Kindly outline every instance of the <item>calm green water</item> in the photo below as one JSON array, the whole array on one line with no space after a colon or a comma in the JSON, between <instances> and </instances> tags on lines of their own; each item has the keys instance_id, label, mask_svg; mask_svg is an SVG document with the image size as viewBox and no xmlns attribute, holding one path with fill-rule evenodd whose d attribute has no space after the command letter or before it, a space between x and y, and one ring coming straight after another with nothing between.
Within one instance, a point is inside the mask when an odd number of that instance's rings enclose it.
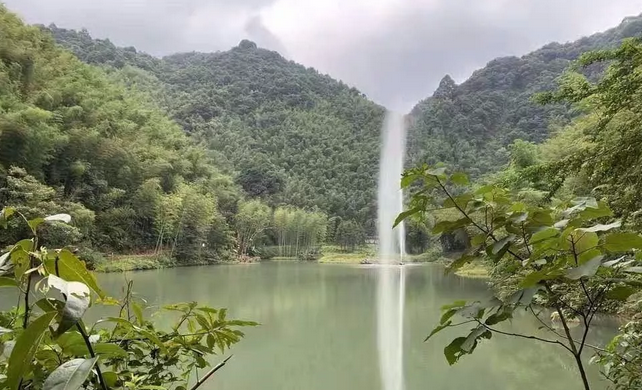
<instances>
[{"instance_id":1,"label":"calm green water","mask_svg":"<svg viewBox=\"0 0 642 390\"><path fill-rule=\"evenodd\" d=\"M380 388L376 342L376 303L377 267L296 263L262 263L264 264L180 268L130 273L136 291L151 303L158 304L186 301L196 301L216 307L230 307L230 317L255 320L263 324L259 327L249 330L245 339L231 350L235 357L202 388L222 390L367 390ZM434 389L441 390L484 389L527 390L533 389L562 390L580 389L572 361L565 356L565 351L557 347L499 335L480 345L474 355L464 357L457 365L450 367L443 356L442 350L457 332L439 335L426 344L422 341L439 319L439 307L458 299L479 299L489 294L483 282L444 274L440 266L407 266L405 329L405 372L407 389ZM98 276L105 290L117 296L125 276L121 274L102 274ZM538 322L526 316L515 320L505 330L518 329L534 334L538 332ZM593 336L593 341L609 338L613 329L601 328ZM592 368L591 377L598 380L597 368Z\"/></svg>"}]
</instances>

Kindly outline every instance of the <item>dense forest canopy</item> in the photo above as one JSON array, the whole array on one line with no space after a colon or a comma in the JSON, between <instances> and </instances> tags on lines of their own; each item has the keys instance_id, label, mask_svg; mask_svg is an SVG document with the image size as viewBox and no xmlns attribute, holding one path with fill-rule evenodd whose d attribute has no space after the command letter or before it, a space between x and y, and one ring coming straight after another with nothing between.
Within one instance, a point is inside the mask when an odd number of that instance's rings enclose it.
<instances>
[{"instance_id":1,"label":"dense forest canopy","mask_svg":"<svg viewBox=\"0 0 642 390\"><path fill-rule=\"evenodd\" d=\"M213 53L181 53L158 59L130 48L119 48L107 40L93 40L86 31L76 32L51 25L47 28L58 42L88 63L106 65L115 78L152 93L156 99L189 134L209 150L221 167L226 167L249 196L263 199L273 206L288 204L309 209L317 208L329 215L357 221L372 234L374 230L376 172L379 152L379 136L384 109L368 100L359 91L318 72L287 60L277 53L259 48L252 42L245 40L229 51Z\"/></svg>"},{"instance_id":2,"label":"dense forest canopy","mask_svg":"<svg viewBox=\"0 0 642 390\"><path fill-rule=\"evenodd\" d=\"M642 31L642 17L629 17L613 29L564 44L552 43L522 57L505 57L492 60L483 68L476 71L468 80L457 86L449 76L444 77L434 95L418 103L412 110L410 114L412 124L409 132L409 165L413 166L420 162L432 164L442 162L459 169L465 170L475 177L494 171L508 163L510 152L507 147L516 139L539 143L549 138L551 130L564 125L579 114L579 110L572 108L565 102L543 106L531 100L534 94L556 88L558 78L582 53L592 50L616 47L624 38L638 36ZM591 79L595 79L604 67L601 63L582 70Z\"/></svg>"}]
</instances>

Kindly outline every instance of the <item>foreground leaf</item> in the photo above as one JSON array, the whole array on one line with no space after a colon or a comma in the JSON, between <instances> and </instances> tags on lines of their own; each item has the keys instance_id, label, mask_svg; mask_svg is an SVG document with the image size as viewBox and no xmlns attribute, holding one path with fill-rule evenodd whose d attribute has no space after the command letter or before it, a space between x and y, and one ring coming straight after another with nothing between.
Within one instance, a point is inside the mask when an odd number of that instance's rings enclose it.
<instances>
[{"instance_id":1,"label":"foreground leaf","mask_svg":"<svg viewBox=\"0 0 642 390\"><path fill-rule=\"evenodd\" d=\"M96 364L97 358L93 358L91 359L74 359L63 364L53 371L45 381L43 385L43 390L75 390L80 388L91 372L94 365Z\"/></svg>"},{"instance_id":2,"label":"foreground leaf","mask_svg":"<svg viewBox=\"0 0 642 390\"><path fill-rule=\"evenodd\" d=\"M82 282L97 294L100 298L104 299L107 297L98 285L96 279L92 273L88 271L84 263L79 260L76 256L67 249L62 249L57 255L59 259L58 262L58 273L61 278L67 281L73 281ZM56 274L55 258L46 260L46 265L47 271L51 274Z\"/></svg>"},{"instance_id":3,"label":"foreground leaf","mask_svg":"<svg viewBox=\"0 0 642 390\"><path fill-rule=\"evenodd\" d=\"M30 324L20 335L17 340L9 358L8 371L6 385L9 389L18 390L21 379L29 373L32 368L32 362L44 335L57 313L53 312L49 312L39 317Z\"/></svg>"},{"instance_id":4,"label":"foreground leaf","mask_svg":"<svg viewBox=\"0 0 642 390\"><path fill-rule=\"evenodd\" d=\"M56 331L56 335L60 335L75 325L82 317L90 305L90 290L86 285L80 282L68 282L54 275L48 275L48 282L50 286L59 290L62 294L66 296L66 301L62 313L62 318Z\"/></svg>"},{"instance_id":5,"label":"foreground leaf","mask_svg":"<svg viewBox=\"0 0 642 390\"><path fill-rule=\"evenodd\" d=\"M577 280L583 277L590 277L595 275L601 263L603 256L598 256L577 267L570 269L566 272L566 278L573 280Z\"/></svg>"},{"instance_id":6,"label":"foreground leaf","mask_svg":"<svg viewBox=\"0 0 642 390\"><path fill-rule=\"evenodd\" d=\"M624 252L629 251L633 249L642 249L642 238L640 235L633 233L615 233L610 235L605 238L604 246L608 251L613 252Z\"/></svg>"},{"instance_id":7,"label":"foreground leaf","mask_svg":"<svg viewBox=\"0 0 642 390\"><path fill-rule=\"evenodd\" d=\"M462 350L462 344L466 341L467 337L458 337L453 340L449 345L444 348L444 354L449 364L452 365L457 362L460 357L466 352Z\"/></svg>"}]
</instances>

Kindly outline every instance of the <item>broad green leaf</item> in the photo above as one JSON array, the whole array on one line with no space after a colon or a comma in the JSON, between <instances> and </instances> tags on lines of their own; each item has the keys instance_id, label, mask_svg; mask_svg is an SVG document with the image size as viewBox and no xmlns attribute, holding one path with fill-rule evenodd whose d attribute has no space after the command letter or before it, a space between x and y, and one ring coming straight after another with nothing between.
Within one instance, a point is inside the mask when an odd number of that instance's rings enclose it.
<instances>
[{"instance_id":1,"label":"broad green leaf","mask_svg":"<svg viewBox=\"0 0 642 390\"><path fill-rule=\"evenodd\" d=\"M602 253L599 249L595 248L594 248L587 251L581 253L578 257L578 263L580 264L575 264L573 259L571 263L568 263L572 266L582 265L598 256L602 255Z\"/></svg>"},{"instance_id":2,"label":"broad green leaf","mask_svg":"<svg viewBox=\"0 0 642 390\"><path fill-rule=\"evenodd\" d=\"M436 224L433 228L432 233L437 234L445 232L452 232L467 225L472 221L468 218L464 217L455 221L442 221Z\"/></svg>"},{"instance_id":3,"label":"broad green leaf","mask_svg":"<svg viewBox=\"0 0 642 390\"><path fill-rule=\"evenodd\" d=\"M534 244L556 236L559 234L558 230L553 227L544 227L539 230L532 235L529 242L530 244Z\"/></svg>"},{"instance_id":4,"label":"broad green leaf","mask_svg":"<svg viewBox=\"0 0 642 390\"><path fill-rule=\"evenodd\" d=\"M74 281L83 283L96 293L102 299L106 298L104 292L100 289L94 276L94 275L87 270L85 264L79 260L76 256L67 249L64 249L57 253L59 259L58 264L59 276L63 279L70 282ZM55 263L55 258L51 258L46 261L45 265L49 274L56 274Z\"/></svg>"},{"instance_id":5,"label":"broad green leaf","mask_svg":"<svg viewBox=\"0 0 642 390\"><path fill-rule=\"evenodd\" d=\"M37 227L45 221L44 218L39 217L28 221L27 222L33 233L36 234Z\"/></svg>"},{"instance_id":6,"label":"broad green leaf","mask_svg":"<svg viewBox=\"0 0 642 390\"><path fill-rule=\"evenodd\" d=\"M569 222L569 219L562 219L554 224L553 227L557 229L565 229L567 226Z\"/></svg>"},{"instance_id":7,"label":"broad green leaf","mask_svg":"<svg viewBox=\"0 0 642 390\"><path fill-rule=\"evenodd\" d=\"M510 219L513 223L520 224L526 221L528 217L528 213L524 212L516 212L511 215Z\"/></svg>"},{"instance_id":8,"label":"broad green leaf","mask_svg":"<svg viewBox=\"0 0 642 390\"><path fill-rule=\"evenodd\" d=\"M444 348L444 354L449 364L452 365L457 362L460 357L466 353L462 349L462 344L466 341L466 337L458 337L453 340L449 345Z\"/></svg>"},{"instance_id":9,"label":"broad green leaf","mask_svg":"<svg viewBox=\"0 0 642 390\"><path fill-rule=\"evenodd\" d=\"M530 212L530 224L537 226L551 226L555 223L551 215L551 211L547 210L537 209L539 210L534 210Z\"/></svg>"},{"instance_id":10,"label":"broad green leaf","mask_svg":"<svg viewBox=\"0 0 642 390\"><path fill-rule=\"evenodd\" d=\"M65 304L63 308L61 321L56 331L56 335L60 335L75 325L82 317L90 305L90 290L86 285L80 282L68 282L54 275L49 275L48 280L49 286L58 290L66 297Z\"/></svg>"},{"instance_id":11,"label":"broad green leaf","mask_svg":"<svg viewBox=\"0 0 642 390\"><path fill-rule=\"evenodd\" d=\"M10 257L13 264L14 271L14 275L16 279L21 280L25 273L30 267L30 259L28 251L18 247L14 247L14 248L11 252Z\"/></svg>"},{"instance_id":12,"label":"broad green leaf","mask_svg":"<svg viewBox=\"0 0 642 390\"><path fill-rule=\"evenodd\" d=\"M625 301L632 295L636 293L639 289L629 286L616 286L616 287L607 292L606 295L607 298L616 300L621 301Z\"/></svg>"},{"instance_id":13,"label":"broad green leaf","mask_svg":"<svg viewBox=\"0 0 642 390\"><path fill-rule=\"evenodd\" d=\"M444 311L449 310L455 308L460 308L466 306L467 302L464 300L457 300L450 304L445 305L441 307L441 310Z\"/></svg>"},{"instance_id":14,"label":"broad green leaf","mask_svg":"<svg viewBox=\"0 0 642 390\"><path fill-rule=\"evenodd\" d=\"M496 190L498 188L497 187L490 185L486 185L479 187L475 192L475 194L480 195L484 195L492 192Z\"/></svg>"},{"instance_id":15,"label":"broad green leaf","mask_svg":"<svg viewBox=\"0 0 642 390\"><path fill-rule=\"evenodd\" d=\"M574 229L567 237L563 238L564 242L564 247L569 250L574 250L577 255L584 252L596 247L599 242L599 238L597 233L580 231L579 229Z\"/></svg>"},{"instance_id":16,"label":"broad green leaf","mask_svg":"<svg viewBox=\"0 0 642 390\"><path fill-rule=\"evenodd\" d=\"M44 298L42 299L41 299L36 302L36 306L37 306L45 312L49 312L53 311L55 312L62 311L62 310L64 306L64 302L58 300L53 298Z\"/></svg>"},{"instance_id":17,"label":"broad green leaf","mask_svg":"<svg viewBox=\"0 0 642 390\"><path fill-rule=\"evenodd\" d=\"M0 213L0 226L1 226L6 229L9 218L15 213L15 209L12 207L3 207L3 208Z\"/></svg>"},{"instance_id":18,"label":"broad green leaf","mask_svg":"<svg viewBox=\"0 0 642 390\"><path fill-rule=\"evenodd\" d=\"M642 249L642 236L634 233L614 233L605 237L604 246L608 251L613 252L624 252L629 251L633 249Z\"/></svg>"},{"instance_id":19,"label":"broad green leaf","mask_svg":"<svg viewBox=\"0 0 642 390\"><path fill-rule=\"evenodd\" d=\"M458 312L459 308L452 308L454 309L450 309L443 313L440 319L440 324L444 324Z\"/></svg>"},{"instance_id":20,"label":"broad green leaf","mask_svg":"<svg viewBox=\"0 0 642 390\"><path fill-rule=\"evenodd\" d=\"M411 184L416 180L420 178L421 176L417 174L407 174L409 175L404 175L401 180L400 187L403 189L407 188Z\"/></svg>"},{"instance_id":21,"label":"broad green leaf","mask_svg":"<svg viewBox=\"0 0 642 390\"><path fill-rule=\"evenodd\" d=\"M567 270L566 275L567 278L573 280L577 280L583 277L589 277L594 276L602 262L603 256L600 255L596 257L577 267Z\"/></svg>"},{"instance_id":22,"label":"broad green leaf","mask_svg":"<svg viewBox=\"0 0 642 390\"><path fill-rule=\"evenodd\" d=\"M525 288L534 287L543 280L555 279L562 274L559 270L555 270L543 269L544 270L535 271L527 275L520 283L520 287Z\"/></svg>"},{"instance_id":23,"label":"broad green leaf","mask_svg":"<svg viewBox=\"0 0 642 390\"><path fill-rule=\"evenodd\" d=\"M616 259L604 262L602 265L609 268L621 265L622 261L626 259L626 256L622 256Z\"/></svg>"},{"instance_id":24,"label":"broad green leaf","mask_svg":"<svg viewBox=\"0 0 642 390\"><path fill-rule=\"evenodd\" d=\"M122 348L115 344L109 343L98 343L93 346L94 352L101 357L109 359L113 358L122 357L127 357L127 352Z\"/></svg>"},{"instance_id":25,"label":"broad green leaf","mask_svg":"<svg viewBox=\"0 0 642 390\"><path fill-rule=\"evenodd\" d=\"M0 287L16 287L17 285L17 284L16 280L11 278L5 277L0 277Z\"/></svg>"},{"instance_id":26,"label":"broad green leaf","mask_svg":"<svg viewBox=\"0 0 642 390\"><path fill-rule=\"evenodd\" d=\"M56 339L56 343L58 344L65 354L67 354L78 357L85 356L88 352L84 339L81 334L77 331L68 331L61 335Z\"/></svg>"},{"instance_id":27,"label":"broad green leaf","mask_svg":"<svg viewBox=\"0 0 642 390\"><path fill-rule=\"evenodd\" d=\"M491 248L492 248L491 251L493 255L497 255L504 250L508 248L511 242L515 239L515 235L509 235L505 237L504 237L498 241L493 244Z\"/></svg>"},{"instance_id":28,"label":"broad green leaf","mask_svg":"<svg viewBox=\"0 0 642 390\"><path fill-rule=\"evenodd\" d=\"M59 356L57 352L48 347L39 350L35 355L35 359L45 364L45 365L49 364L53 366L52 368L58 367L60 365Z\"/></svg>"},{"instance_id":29,"label":"broad green leaf","mask_svg":"<svg viewBox=\"0 0 642 390\"><path fill-rule=\"evenodd\" d=\"M487 235L485 233L481 233L474 236L473 237L471 240L471 245L476 246L480 245L485 243L487 239Z\"/></svg>"},{"instance_id":30,"label":"broad green leaf","mask_svg":"<svg viewBox=\"0 0 642 390\"><path fill-rule=\"evenodd\" d=\"M44 221L50 222L55 221L67 223L67 224L71 222L72 217L68 214L56 214L54 215L48 216L44 218Z\"/></svg>"},{"instance_id":31,"label":"broad green leaf","mask_svg":"<svg viewBox=\"0 0 642 390\"><path fill-rule=\"evenodd\" d=\"M440 178L444 178L446 169L445 167L438 167L436 168L429 169L424 172L428 175L435 176Z\"/></svg>"},{"instance_id":32,"label":"broad green leaf","mask_svg":"<svg viewBox=\"0 0 642 390\"><path fill-rule=\"evenodd\" d=\"M443 203L443 208L453 208L457 207L465 210L469 202L473 199L474 195L471 193L467 193L460 195L453 198L447 198Z\"/></svg>"},{"instance_id":33,"label":"broad green leaf","mask_svg":"<svg viewBox=\"0 0 642 390\"><path fill-rule=\"evenodd\" d=\"M416 207L402 212L397 216L397 217L391 229L395 227L405 220L408 217L418 213L421 212L422 208L420 207Z\"/></svg>"},{"instance_id":34,"label":"broad green leaf","mask_svg":"<svg viewBox=\"0 0 642 390\"><path fill-rule=\"evenodd\" d=\"M63 364L50 374L43 384L43 390L75 390L80 388L88 377L97 361L97 357L90 359L74 359Z\"/></svg>"},{"instance_id":35,"label":"broad green leaf","mask_svg":"<svg viewBox=\"0 0 642 390\"><path fill-rule=\"evenodd\" d=\"M476 346L479 339L482 338L491 338L491 334L489 330L488 330L483 326L481 325L474 329L473 329L461 346L461 349L468 354L472 353Z\"/></svg>"},{"instance_id":36,"label":"broad green leaf","mask_svg":"<svg viewBox=\"0 0 642 390\"><path fill-rule=\"evenodd\" d=\"M132 308L136 317L138 325L143 325L144 321L143 314L143 310L141 306L138 302L133 302L132 304Z\"/></svg>"},{"instance_id":37,"label":"broad green leaf","mask_svg":"<svg viewBox=\"0 0 642 390\"><path fill-rule=\"evenodd\" d=\"M593 226L589 228L583 228L579 229L579 230L587 232L596 232L609 231L609 230L621 227L621 221L618 220L610 224L605 225L603 224L598 224Z\"/></svg>"},{"instance_id":38,"label":"broad green leaf","mask_svg":"<svg viewBox=\"0 0 642 390\"><path fill-rule=\"evenodd\" d=\"M428 341L431 337L435 335L435 334L448 327L452 324L452 321L448 321L446 322L441 324L434 328L431 332L424 340L424 342Z\"/></svg>"},{"instance_id":39,"label":"broad green leaf","mask_svg":"<svg viewBox=\"0 0 642 390\"><path fill-rule=\"evenodd\" d=\"M50 312L44 314L33 321L20 335L17 340L9 358L6 386L12 390L18 390L21 379L31 371L33 359L42 339L50 324L56 316L56 312Z\"/></svg>"},{"instance_id":40,"label":"broad green leaf","mask_svg":"<svg viewBox=\"0 0 642 390\"><path fill-rule=\"evenodd\" d=\"M580 218L587 221L605 217L612 217L613 213L605 202L601 201L597 203L597 207L588 207L579 213Z\"/></svg>"},{"instance_id":41,"label":"broad green leaf","mask_svg":"<svg viewBox=\"0 0 642 390\"><path fill-rule=\"evenodd\" d=\"M111 371L106 371L108 372L103 372L102 375L106 385L110 388L114 388L117 387L118 381L118 376L115 372Z\"/></svg>"},{"instance_id":42,"label":"broad green leaf","mask_svg":"<svg viewBox=\"0 0 642 390\"><path fill-rule=\"evenodd\" d=\"M512 318L512 311L503 310L501 311L493 314L488 317L485 322L486 325L491 326L504 321Z\"/></svg>"},{"instance_id":43,"label":"broad green leaf","mask_svg":"<svg viewBox=\"0 0 642 390\"><path fill-rule=\"evenodd\" d=\"M469 184L468 176L465 173L461 172L457 172L453 174L452 174L450 178L451 182L458 185L464 186Z\"/></svg>"}]
</instances>

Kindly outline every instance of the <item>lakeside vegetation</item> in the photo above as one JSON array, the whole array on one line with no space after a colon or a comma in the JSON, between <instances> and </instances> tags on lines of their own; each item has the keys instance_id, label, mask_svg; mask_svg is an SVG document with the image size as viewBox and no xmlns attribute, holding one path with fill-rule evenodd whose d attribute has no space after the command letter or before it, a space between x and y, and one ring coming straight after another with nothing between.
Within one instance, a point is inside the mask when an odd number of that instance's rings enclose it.
<instances>
[{"instance_id":1,"label":"lakeside vegetation","mask_svg":"<svg viewBox=\"0 0 642 390\"><path fill-rule=\"evenodd\" d=\"M27 26L0 5L0 203L3 205L2 222L10 228L0 232L2 285L18 289L24 296L23 306L0 316L2 348L9 342L15 353L0 365L0 379L14 388L41 388L56 371L83 368L79 386L88 379L103 388L113 375L102 376L88 336L110 336L101 365L131 388L156 388L168 380L176 389L185 383L171 372L178 359L191 369L208 365L201 357L241 340L234 326L254 325L240 321L227 321L223 310L200 307L200 317L189 303L168 309L181 312L188 325L200 325L203 333L192 339L179 322L169 334L142 319L129 296L120 302L105 301L81 259L89 266L105 272L268 259L358 263L375 257L376 249L366 241L375 233L374 172L383 110L359 92L246 41L230 51L216 54L188 53L156 58L92 38L85 32ZM498 297L489 302L457 302L447 307L433 333L473 323L473 328L453 340L444 349L449 364L455 363L495 334L508 334L495 326L511 319L516 310L553 307L563 330L548 328L551 338L515 333L508 336L529 338L561 348L573 358L585 389L590 389L583 359L590 349L616 390L642 387L642 39L624 39L642 33L642 19L628 20L615 30L569 45L550 45L521 59L497 59L460 86L445 77L434 96L419 104L408 118L413 132L409 144L410 165L401 183L411 195L408 211L399 217L406 220L409 261L442 262L461 276L488 278ZM94 294L102 303L113 303L132 309L125 318L122 311L110 332L92 334L79 320ZM609 345L594 348L585 340L597 312L625 313L631 319ZM33 274L45 277L48 289L60 290L63 300L42 299L38 310L29 301ZM57 339L74 327L75 350ZM121 359L139 362L137 372L121 370ZM569 323L580 321L585 328L579 338L569 331ZM65 275L57 271L60 258L75 267ZM51 36L92 66L59 47ZM81 305L80 317L69 306ZM581 54L585 49L612 48Z\"/></svg>"}]
</instances>

